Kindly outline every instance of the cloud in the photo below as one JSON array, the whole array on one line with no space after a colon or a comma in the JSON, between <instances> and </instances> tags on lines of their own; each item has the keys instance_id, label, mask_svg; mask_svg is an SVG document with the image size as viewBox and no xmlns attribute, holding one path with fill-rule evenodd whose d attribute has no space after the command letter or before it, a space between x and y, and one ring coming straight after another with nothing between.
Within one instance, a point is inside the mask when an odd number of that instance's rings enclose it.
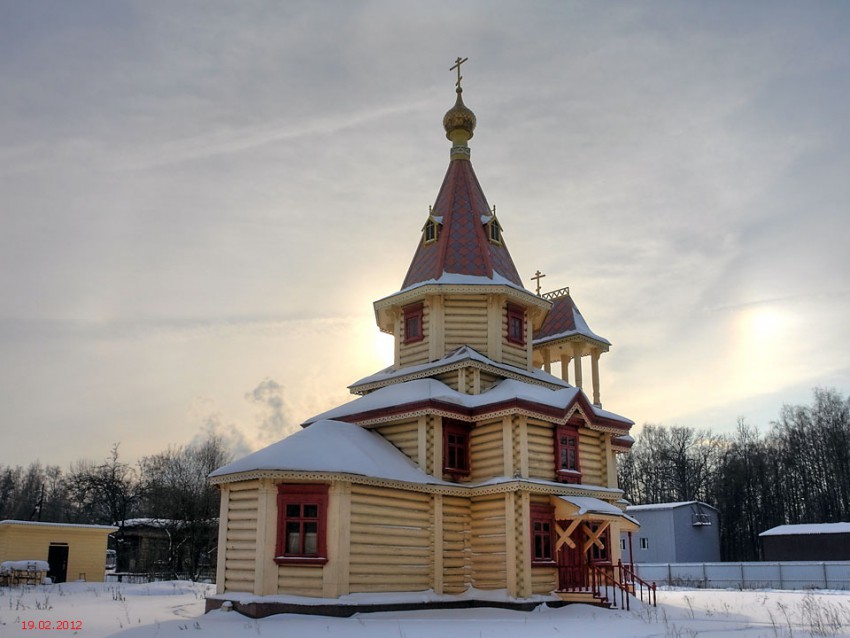
<instances>
[{"instance_id":1,"label":"cloud","mask_svg":"<svg viewBox=\"0 0 850 638\"><path fill-rule=\"evenodd\" d=\"M200 429L190 441L190 445L199 445L212 436L220 438L225 449L232 454L235 460L251 453L255 448L251 445L246 437L235 423L225 423L220 413L211 413L206 416Z\"/></svg>"},{"instance_id":2,"label":"cloud","mask_svg":"<svg viewBox=\"0 0 850 638\"><path fill-rule=\"evenodd\" d=\"M261 382L250 392L245 395L246 399L256 405L261 407L261 411L258 416L259 426L259 437L266 442L274 441L294 432L298 429L291 415L292 410L284 398L284 388L271 378L266 378Z\"/></svg>"}]
</instances>

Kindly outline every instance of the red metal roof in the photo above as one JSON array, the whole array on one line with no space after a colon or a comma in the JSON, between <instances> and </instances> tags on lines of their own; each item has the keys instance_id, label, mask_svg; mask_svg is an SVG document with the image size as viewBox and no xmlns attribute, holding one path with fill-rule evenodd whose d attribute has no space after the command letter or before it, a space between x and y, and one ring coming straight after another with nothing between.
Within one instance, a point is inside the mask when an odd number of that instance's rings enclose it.
<instances>
[{"instance_id":1,"label":"red metal roof","mask_svg":"<svg viewBox=\"0 0 850 638\"><path fill-rule=\"evenodd\" d=\"M561 336L568 336L572 334L578 334L610 344L607 340L591 331L572 298L568 293L553 299L553 305L540 328L534 332L534 340L535 344Z\"/></svg>"},{"instance_id":2,"label":"red metal roof","mask_svg":"<svg viewBox=\"0 0 850 638\"><path fill-rule=\"evenodd\" d=\"M481 219L493 215L468 159L452 159L433 208L432 215L442 220L436 241L429 244L420 242L403 283L403 289L421 282L438 279L446 273L494 278L494 273L521 287L523 285L503 238L501 245L488 240L486 224Z\"/></svg>"}]
</instances>

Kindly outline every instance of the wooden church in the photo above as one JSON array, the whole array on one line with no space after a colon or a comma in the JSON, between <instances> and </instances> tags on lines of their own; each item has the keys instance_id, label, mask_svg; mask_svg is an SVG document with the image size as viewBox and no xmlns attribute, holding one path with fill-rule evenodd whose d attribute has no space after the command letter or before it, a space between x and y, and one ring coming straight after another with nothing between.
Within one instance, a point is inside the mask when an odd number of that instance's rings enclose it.
<instances>
[{"instance_id":1,"label":"wooden church","mask_svg":"<svg viewBox=\"0 0 850 638\"><path fill-rule=\"evenodd\" d=\"M626 504L618 487L615 455L630 450L632 421L601 408L599 358L611 344L591 331L566 288L544 295L526 290L509 252L502 224L486 198L471 165L469 143L476 125L475 115L463 104L458 63L457 101L442 120L451 148L448 170L427 219L417 222L418 244L400 290L373 303L378 328L395 338L393 365L349 386L358 398L304 422L302 431L213 472L210 480L222 490L216 595L209 604L286 595L332 599L368 593L367 600L398 600L399 592L425 592L423 600L451 601L503 596L504 600L580 599L600 572L617 581L620 555L620 534L638 527L623 511ZM560 364L560 377L551 373L552 364ZM590 385L582 368L589 362Z\"/></svg>"}]
</instances>

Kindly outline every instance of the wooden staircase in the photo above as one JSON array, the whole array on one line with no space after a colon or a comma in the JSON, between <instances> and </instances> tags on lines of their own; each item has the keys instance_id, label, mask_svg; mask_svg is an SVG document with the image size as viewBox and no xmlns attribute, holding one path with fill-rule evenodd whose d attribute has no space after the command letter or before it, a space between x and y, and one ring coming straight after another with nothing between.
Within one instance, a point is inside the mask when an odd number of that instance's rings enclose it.
<instances>
[{"instance_id":1,"label":"wooden staircase","mask_svg":"<svg viewBox=\"0 0 850 638\"><path fill-rule=\"evenodd\" d=\"M629 566L624 566L621 561L616 565L559 566L559 576L560 590L556 592L562 601L589 604L609 609L618 608L629 610L632 596L643 601L646 594L646 603L656 606L656 586L640 579Z\"/></svg>"}]
</instances>

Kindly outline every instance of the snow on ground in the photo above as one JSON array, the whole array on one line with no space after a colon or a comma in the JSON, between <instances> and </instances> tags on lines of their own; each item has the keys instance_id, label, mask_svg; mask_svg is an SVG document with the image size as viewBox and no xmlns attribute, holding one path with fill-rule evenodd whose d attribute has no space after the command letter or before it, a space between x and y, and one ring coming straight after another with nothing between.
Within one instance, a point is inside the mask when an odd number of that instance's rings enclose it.
<instances>
[{"instance_id":1,"label":"snow on ground","mask_svg":"<svg viewBox=\"0 0 850 638\"><path fill-rule=\"evenodd\" d=\"M48 586L0 587L0 637L35 636L49 633L54 636L187 638L194 635L212 638L275 636L365 638L563 638L571 636L707 638L718 636L733 636L743 638L803 638L811 636L850 637L850 592L815 591L659 590L657 609L634 603L630 612L576 604L555 610L544 606L530 613L489 608L360 614L350 618L284 615L255 620L233 612L217 611L204 615L204 597L213 592L212 586L176 581L150 584L90 583L70 583Z\"/></svg>"}]
</instances>

